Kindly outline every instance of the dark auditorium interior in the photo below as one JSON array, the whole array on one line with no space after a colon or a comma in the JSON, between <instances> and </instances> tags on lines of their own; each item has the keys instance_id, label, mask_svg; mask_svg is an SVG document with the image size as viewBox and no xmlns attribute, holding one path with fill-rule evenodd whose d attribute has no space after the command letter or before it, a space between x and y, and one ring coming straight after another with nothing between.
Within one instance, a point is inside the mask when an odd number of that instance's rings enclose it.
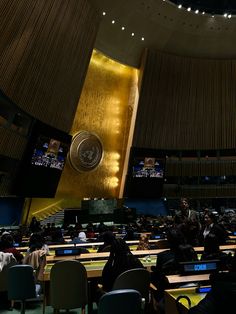
<instances>
[{"instance_id":1,"label":"dark auditorium interior","mask_svg":"<svg viewBox=\"0 0 236 314\"><path fill-rule=\"evenodd\" d=\"M231 306L235 307L236 287L236 87L236 0L84 0L0 0L0 7L0 270L0 311L5 314L36 314L65 313L98 314L138 313L151 314L207 314L230 313Z\"/></svg>"}]
</instances>

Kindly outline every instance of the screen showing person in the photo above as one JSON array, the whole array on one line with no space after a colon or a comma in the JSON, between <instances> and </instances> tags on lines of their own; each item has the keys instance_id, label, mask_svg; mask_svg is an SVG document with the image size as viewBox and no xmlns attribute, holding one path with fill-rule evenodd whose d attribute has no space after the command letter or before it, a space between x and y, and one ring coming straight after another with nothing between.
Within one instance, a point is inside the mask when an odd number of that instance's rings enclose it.
<instances>
[{"instance_id":1,"label":"screen showing person","mask_svg":"<svg viewBox=\"0 0 236 314\"><path fill-rule=\"evenodd\" d=\"M158 178L163 178L164 174L164 161L161 159L156 158L152 157L136 157L134 158L133 171L133 177L139 177Z\"/></svg>"}]
</instances>

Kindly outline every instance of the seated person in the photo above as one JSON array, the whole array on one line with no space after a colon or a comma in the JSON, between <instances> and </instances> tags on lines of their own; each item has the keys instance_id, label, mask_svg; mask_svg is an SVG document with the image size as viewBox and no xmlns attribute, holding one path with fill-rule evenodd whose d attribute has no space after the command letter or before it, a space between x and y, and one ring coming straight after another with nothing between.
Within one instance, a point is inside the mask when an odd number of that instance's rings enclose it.
<instances>
[{"instance_id":1,"label":"seated person","mask_svg":"<svg viewBox=\"0 0 236 314\"><path fill-rule=\"evenodd\" d=\"M99 246L97 252L109 252L112 244L113 244L114 240L115 240L115 236L112 231L107 231L103 233L102 239L104 242L103 244Z\"/></svg>"},{"instance_id":2,"label":"seated person","mask_svg":"<svg viewBox=\"0 0 236 314\"><path fill-rule=\"evenodd\" d=\"M140 235L140 238L139 243L137 247L137 250L149 250L150 248L149 239L149 235L146 234L144 233Z\"/></svg>"},{"instance_id":3,"label":"seated person","mask_svg":"<svg viewBox=\"0 0 236 314\"><path fill-rule=\"evenodd\" d=\"M39 233L36 233L31 235L29 244L29 248L23 260L23 264L31 265L35 271L35 278L36 282L38 282L42 281L44 269L46 265L46 257L49 253L49 251L48 247L45 243L44 237Z\"/></svg>"},{"instance_id":4,"label":"seated person","mask_svg":"<svg viewBox=\"0 0 236 314\"><path fill-rule=\"evenodd\" d=\"M214 234L213 233L209 233L205 238L204 243L204 251L201 257L201 260L215 260L215 259L220 261L220 265L219 266L221 270L225 270L228 269L228 265L230 257L230 255L220 250L218 237Z\"/></svg>"},{"instance_id":5,"label":"seated person","mask_svg":"<svg viewBox=\"0 0 236 314\"><path fill-rule=\"evenodd\" d=\"M76 231L71 235L72 240L68 243L78 244L76 243L85 243L86 241L86 236L85 232L81 231L80 232Z\"/></svg>"},{"instance_id":6,"label":"seated person","mask_svg":"<svg viewBox=\"0 0 236 314\"><path fill-rule=\"evenodd\" d=\"M166 275L177 274L179 273L179 263L181 262L198 260L197 254L194 249L190 244L186 244L186 240L182 232L177 228L172 228L169 230L167 230L167 240L169 244L169 249L157 254L156 266L152 267L151 281L157 288L156 293L155 291L154 297L160 304L159 312L164 312L164 290L169 288L169 283Z\"/></svg>"},{"instance_id":7,"label":"seated person","mask_svg":"<svg viewBox=\"0 0 236 314\"><path fill-rule=\"evenodd\" d=\"M0 310L6 310L10 308L10 304L8 299L7 290L7 274L8 268L18 263L12 253L8 253L0 252Z\"/></svg>"},{"instance_id":8,"label":"seated person","mask_svg":"<svg viewBox=\"0 0 236 314\"><path fill-rule=\"evenodd\" d=\"M40 233L32 233L29 240L29 247L28 252L32 252L36 250L36 249L40 249L44 251L46 255L49 255L49 248L47 244L45 243L45 239L43 235Z\"/></svg>"},{"instance_id":9,"label":"seated person","mask_svg":"<svg viewBox=\"0 0 236 314\"><path fill-rule=\"evenodd\" d=\"M86 233L86 237L89 239L93 239L97 237L96 236L94 230L91 226L88 226L87 229Z\"/></svg>"},{"instance_id":10,"label":"seated person","mask_svg":"<svg viewBox=\"0 0 236 314\"><path fill-rule=\"evenodd\" d=\"M197 305L189 309L189 314L213 314L232 313L234 312L233 308L235 308L236 290L236 254L235 254L231 261L229 272L225 272L213 274L210 275L210 280L212 289L207 294Z\"/></svg>"},{"instance_id":11,"label":"seated person","mask_svg":"<svg viewBox=\"0 0 236 314\"><path fill-rule=\"evenodd\" d=\"M23 258L23 254L18 250L14 247L14 242L13 238L11 234L6 234L1 237L0 246L0 250L3 252L8 253L12 253L17 261L18 263L22 263Z\"/></svg>"},{"instance_id":12,"label":"seated person","mask_svg":"<svg viewBox=\"0 0 236 314\"><path fill-rule=\"evenodd\" d=\"M171 274L175 274L179 272L179 262L190 261L198 260L197 254L194 249L190 244L186 244L186 240L183 234L180 230L176 228L171 228L167 233L167 240L170 248L158 254L157 253L156 267L151 270L157 271L166 275Z\"/></svg>"},{"instance_id":13,"label":"seated person","mask_svg":"<svg viewBox=\"0 0 236 314\"><path fill-rule=\"evenodd\" d=\"M102 278L103 290L107 292L111 290L115 281L116 278L122 273L127 270L137 268L143 268L143 266L140 260L132 254L128 246L124 240L119 238L115 239L111 247L110 255L103 269L102 276Z\"/></svg>"}]
</instances>

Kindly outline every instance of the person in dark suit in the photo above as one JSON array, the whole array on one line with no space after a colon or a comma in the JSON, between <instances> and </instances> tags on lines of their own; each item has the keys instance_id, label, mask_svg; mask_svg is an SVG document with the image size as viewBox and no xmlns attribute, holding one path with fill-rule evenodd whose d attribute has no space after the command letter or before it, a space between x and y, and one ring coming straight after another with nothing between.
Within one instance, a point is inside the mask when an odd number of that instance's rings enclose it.
<instances>
[{"instance_id":1,"label":"person in dark suit","mask_svg":"<svg viewBox=\"0 0 236 314\"><path fill-rule=\"evenodd\" d=\"M225 244L228 236L226 231L223 226L219 225L217 222L217 218L214 213L211 212L207 210L205 210L204 218L204 222L200 232L200 241L204 246L204 241L206 237L210 234L214 234L218 239L218 241L220 245Z\"/></svg>"},{"instance_id":2,"label":"person in dark suit","mask_svg":"<svg viewBox=\"0 0 236 314\"><path fill-rule=\"evenodd\" d=\"M200 230L200 222L197 211L193 210L195 209L190 208L190 203L188 199L186 198L181 198L180 200L180 204L179 208L180 209L175 212L174 221L175 225L182 231L188 243L194 246L198 246L198 238Z\"/></svg>"}]
</instances>

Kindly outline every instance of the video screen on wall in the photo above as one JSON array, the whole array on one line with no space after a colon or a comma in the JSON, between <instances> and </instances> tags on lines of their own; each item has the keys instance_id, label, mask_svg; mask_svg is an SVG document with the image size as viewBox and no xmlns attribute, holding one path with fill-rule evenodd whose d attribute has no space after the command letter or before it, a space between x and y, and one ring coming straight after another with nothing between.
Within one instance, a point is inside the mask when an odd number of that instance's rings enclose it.
<instances>
[{"instance_id":1,"label":"video screen on wall","mask_svg":"<svg viewBox=\"0 0 236 314\"><path fill-rule=\"evenodd\" d=\"M153 178L163 178L164 176L164 161L160 159L153 157L134 157L133 167L132 172L133 177L138 178L138 177Z\"/></svg>"},{"instance_id":2,"label":"video screen on wall","mask_svg":"<svg viewBox=\"0 0 236 314\"><path fill-rule=\"evenodd\" d=\"M130 153L130 157L128 171L126 179L124 195L125 197L156 198L162 197L163 189L163 185L165 170L165 159L164 154L160 151L152 149L132 148Z\"/></svg>"},{"instance_id":3,"label":"video screen on wall","mask_svg":"<svg viewBox=\"0 0 236 314\"><path fill-rule=\"evenodd\" d=\"M41 122L35 121L29 137L28 144L18 170L12 189L12 193L17 196L26 197L54 197L56 192L61 175L64 168L72 137L66 133Z\"/></svg>"}]
</instances>

